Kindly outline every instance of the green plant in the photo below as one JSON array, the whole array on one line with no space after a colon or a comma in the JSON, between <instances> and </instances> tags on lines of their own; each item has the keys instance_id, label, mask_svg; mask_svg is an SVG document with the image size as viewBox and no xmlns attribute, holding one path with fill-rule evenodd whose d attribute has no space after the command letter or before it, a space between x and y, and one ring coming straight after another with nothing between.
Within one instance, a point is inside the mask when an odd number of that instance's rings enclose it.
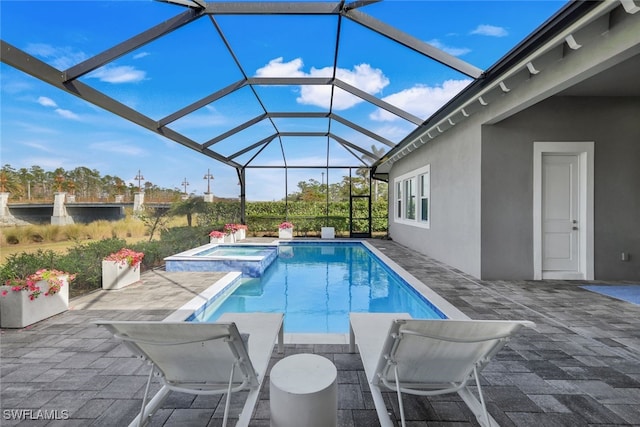
<instances>
[{"instance_id":1,"label":"green plant","mask_svg":"<svg viewBox=\"0 0 640 427\"><path fill-rule=\"evenodd\" d=\"M60 255L50 250L43 251L40 249L35 252L29 253L24 252L15 254L8 256L6 261L0 268L0 281L3 282L13 278L25 278L30 275L43 268L52 269L56 268L61 257Z\"/></svg>"},{"instance_id":2,"label":"green plant","mask_svg":"<svg viewBox=\"0 0 640 427\"><path fill-rule=\"evenodd\" d=\"M144 252L137 252L131 249L123 248L118 251L110 254L103 259L106 261L114 261L122 264L126 264L135 269L139 267L144 257Z\"/></svg>"},{"instance_id":3,"label":"green plant","mask_svg":"<svg viewBox=\"0 0 640 427\"><path fill-rule=\"evenodd\" d=\"M18 292L24 291L28 292L28 298L32 300L36 299L42 294L42 290L39 286L39 282L46 281L49 287L43 296L49 296L58 293L65 282L70 283L76 278L75 274L71 274L66 272L53 269L41 269L29 275L25 278L18 278L16 277L5 280L5 285L10 287L11 291ZM3 289L0 295L5 297L8 293L8 290Z\"/></svg>"},{"instance_id":4,"label":"green plant","mask_svg":"<svg viewBox=\"0 0 640 427\"><path fill-rule=\"evenodd\" d=\"M131 246L131 248L144 253L145 255L142 261L142 269L150 269L162 266L164 261L164 258L173 254L168 252L166 248L166 245L158 241L153 241L149 242L140 242Z\"/></svg>"},{"instance_id":5,"label":"green plant","mask_svg":"<svg viewBox=\"0 0 640 427\"><path fill-rule=\"evenodd\" d=\"M71 248L56 261L57 268L69 271L77 272L76 285L78 292L99 288L101 286L102 274L102 259L112 253L116 252L127 245L126 241L112 238L84 244L78 244ZM73 294L77 293L74 290Z\"/></svg>"},{"instance_id":6,"label":"green plant","mask_svg":"<svg viewBox=\"0 0 640 427\"><path fill-rule=\"evenodd\" d=\"M156 230L161 232L166 229L167 229L167 225L170 219L168 215L166 210L159 208L146 208L141 212L137 214L139 219L144 223L147 229L149 237L149 241L152 241Z\"/></svg>"},{"instance_id":7,"label":"green plant","mask_svg":"<svg viewBox=\"0 0 640 427\"><path fill-rule=\"evenodd\" d=\"M206 212L207 208L206 203L202 197L190 197L185 200L173 203L169 212L169 215L186 215L188 226L191 227L194 214L202 213Z\"/></svg>"}]
</instances>

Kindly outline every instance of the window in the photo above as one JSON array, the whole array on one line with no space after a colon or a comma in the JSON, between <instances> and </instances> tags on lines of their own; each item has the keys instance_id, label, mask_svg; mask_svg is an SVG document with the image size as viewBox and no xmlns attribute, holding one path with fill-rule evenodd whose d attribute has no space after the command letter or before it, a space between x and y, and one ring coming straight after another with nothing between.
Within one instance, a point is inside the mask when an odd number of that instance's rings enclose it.
<instances>
[{"instance_id":1,"label":"window","mask_svg":"<svg viewBox=\"0 0 640 427\"><path fill-rule=\"evenodd\" d=\"M405 219L415 220L415 201L416 197L415 192L415 184L414 179L407 179L403 181L404 185L405 203Z\"/></svg>"},{"instance_id":2,"label":"window","mask_svg":"<svg viewBox=\"0 0 640 427\"><path fill-rule=\"evenodd\" d=\"M420 196L419 200L420 210L420 221L428 223L429 219L429 204L430 182L429 171L419 176L419 186Z\"/></svg>"},{"instance_id":3,"label":"window","mask_svg":"<svg viewBox=\"0 0 640 427\"><path fill-rule=\"evenodd\" d=\"M397 218L402 218L402 184L399 180L396 184L396 200L397 200L396 204L397 208L396 213Z\"/></svg>"},{"instance_id":4,"label":"window","mask_svg":"<svg viewBox=\"0 0 640 427\"><path fill-rule=\"evenodd\" d=\"M396 222L422 227L429 228L430 224L430 165L395 178Z\"/></svg>"}]
</instances>

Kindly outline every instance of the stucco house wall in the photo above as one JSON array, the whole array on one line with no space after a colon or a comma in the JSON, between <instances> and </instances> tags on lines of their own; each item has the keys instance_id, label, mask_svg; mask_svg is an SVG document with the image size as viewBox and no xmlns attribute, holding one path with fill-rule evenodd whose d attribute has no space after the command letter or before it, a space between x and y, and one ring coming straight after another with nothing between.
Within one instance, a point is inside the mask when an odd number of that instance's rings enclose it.
<instances>
[{"instance_id":1,"label":"stucco house wall","mask_svg":"<svg viewBox=\"0 0 640 427\"><path fill-rule=\"evenodd\" d=\"M637 280L640 275L640 193L637 189L640 182L640 122L640 99L632 97L558 97L548 99L497 124L482 127L482 279L533 279L533 141L594 141L595 147L594 267L595 279L616 280ZM621 252L631 254L628 261L621 261Z\"/></svg>"},{"instance_id":2,"label":"stucco house wall","mask_svg":"<svg viewBox=\"0 0 640 427\"><path fill-rule=\"evenodd\" d=\"M465 123L416 150L395 165L389 177L389 198L390 202L389 233L391 238L412 249L440 260L452 266L478 277L481 271L480 256L480 146L480 127ZM394 204L395 200L393 179L426 165L430 165L431 184L430 189L431 218L429 230L396 222Z\"/></svg>"},{"instance_id":3,"label":"stucco house wall","mask_svg":"<svg viewBox=\"0 0 640 427\"><path fill-rule=\"evenodd\" d=\"M583 264L586 276L598 280L638 280L640 276L640 166L640 102L636 90L625 92L621 83L636 82L639 45L640 13L629 4L596 2L591 4L570 3L571 13L588 6L589 10L578 18L561 15L551 26L529 39L487 71L485 78L476 80L464 91L426 121L422 127L391 151L375 169L380 177L387 175L390 186L390 237L400 243L481 279L533 279L541 274L533 259L540 260L539 236L534 236L534 142L593 142L593 199L584 199L585 209L593 203L593 217L585 218L588 233L593 220L593 242L586 237ZM431 194L431 227L426 229L395 222L395 178L430 164ZM622 252L630 257L622 261ZM589 262L593 249L593 266Z\"/></svg>"}]
</instances>

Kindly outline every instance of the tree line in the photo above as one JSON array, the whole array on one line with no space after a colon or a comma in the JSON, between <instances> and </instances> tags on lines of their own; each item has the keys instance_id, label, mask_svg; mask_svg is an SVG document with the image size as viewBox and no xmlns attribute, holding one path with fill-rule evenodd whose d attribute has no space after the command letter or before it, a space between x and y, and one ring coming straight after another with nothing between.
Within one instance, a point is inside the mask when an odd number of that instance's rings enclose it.
<instances>
[{"instance_id":1,"label":"tree line","mask_svg":"<svg viewBox=\"0 0 640 427\"><path fill-rule=\"evenodd\" d=\"M134 183L127 183L120 177L113 175L102 175L100 171L81 166L70 170L59 168L48 171L37 165L26 168L15 169L9 164L5 164L0 170L0 183L3 192L9 192L12 200L50 200L56 192L63 191L86 200L113 200L115 195L122 195L127 199L131 199L138 188ZM296 189L287 195L286 200L297 202L335 202L348 201L350 195L365 195L371 193L372 201L387 201L387 183L373 181L370 189L369 168L358 168L354 176L343 176L340 182L329 184L321 183L314 179L298 182ZM174 201L179 200L183 194L180 190L173 188L162 188L146 180L141 186L147 199Z\"/></svg>"},{"instance_id":2,"label":"tree line","mask_svg":"<svg viewBox=\"0 0 640 427\"><path fill-rule=\"evenodd\" d=\"M138 187L132 183L127 184L122 178L112 175L103 175L97 170L81 166L71 170L60 168L48 171L37 165L26 168L15 169L9 164L5 164L0 170L0 182L3 192L10 192L12 200L32 200L51 199L56 192L63 191L81 198L89 200L103 200L112 199L117 195L122 195L128 198L132 197L134 192L138 191ZM147 180L141 187L150 198L173 200L178 199L182 193L178 190L160 187Z\"/></svg>"}]
</instances>

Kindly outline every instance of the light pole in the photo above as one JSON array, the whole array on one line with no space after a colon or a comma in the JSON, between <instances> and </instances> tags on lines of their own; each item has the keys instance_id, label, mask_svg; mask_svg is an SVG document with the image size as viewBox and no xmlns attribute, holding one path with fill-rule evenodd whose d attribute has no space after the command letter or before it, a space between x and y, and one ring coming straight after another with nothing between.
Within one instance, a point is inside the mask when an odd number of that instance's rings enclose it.
<instances>
[{"instance_id":1,"label":"light pole","mask_svg":"<svg viewBox=\"0 0 640 427\"><path fill-rule=\"evenodd\" d=\"M208 169L207 173L203 178L203 179L207 179L207 193L205 194L211 194L210 187L210 181L214 179L214 176L210 174L210 169Z\"/></svg>"},{"instance_id":2,"label":"light pole","mask_svg":"<svg viewBox=\"0 0 640 427\"><path fill-rule=\"evenodd\" d=\"M141 192L141 182L145 180L145 179L142 175L140 170L138 170L138 174L136 175L134 179L138 181L138 192Z\"/></svg>"},{"instance_id":3,"label":"light pole","mask_svg":"<svg viewBox=\"0 0 640 427\"><path fill-rule=\"evenodd\" d=\"M183 185L184 189L184 193L185 195L189 194L187 192L187 187L189 184L189 182L187 182L186 176L181 184Z\"/></svg>"}]
</instances>

